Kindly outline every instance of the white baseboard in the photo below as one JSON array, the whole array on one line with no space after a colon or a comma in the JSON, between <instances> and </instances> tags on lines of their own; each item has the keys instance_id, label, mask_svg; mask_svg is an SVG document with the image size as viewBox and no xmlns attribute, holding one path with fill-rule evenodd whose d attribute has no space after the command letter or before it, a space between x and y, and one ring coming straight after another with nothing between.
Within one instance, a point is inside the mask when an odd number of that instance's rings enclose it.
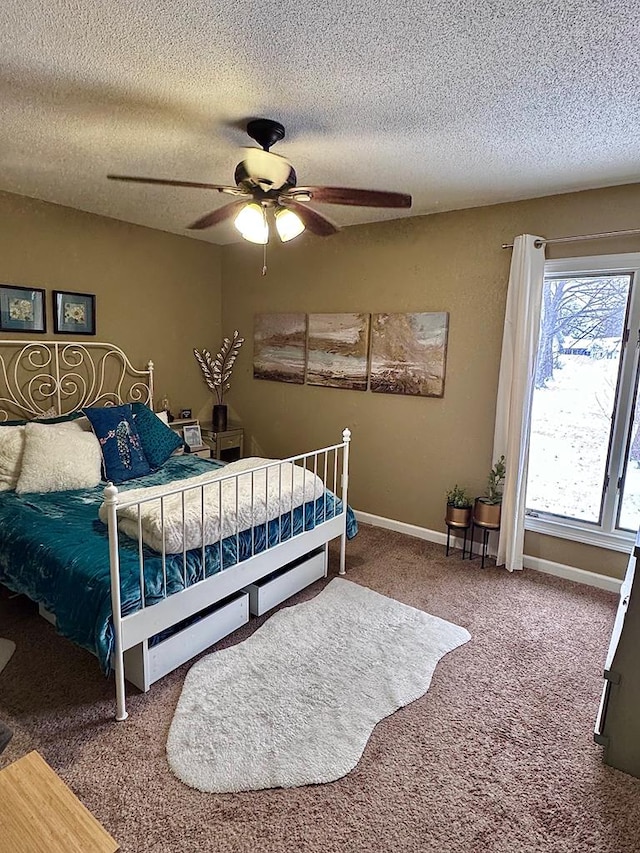
<instances>
[{"instance_id":1,"label":"white baseboard","mask_svg":"<svg viewBox=\"0 0 640 853\"><path fill-rule=\"evenodd\" d=\"M446 534L441 532L432 530L407 523L398 521L361 511L355 510L355 514L358 521L374 526L392 530L418 538L442 544L446 544Z\"/></svg>"},{"instance_id":2,"label":"white baseboard","mask_svg":"<svg viewBox=\"0 0 640 853\"><path fill-rule=\"evenodd\" d=\"M524 567L573 581L607 590L619 594L622 580L563 564L530 556L524 555L523 561ZM445 545L447 537L446 533L356 510L355 515L358 520L366 524L387 529L432 542ZM462 549L463 538L451 535L451 547ZM480 543L475 542L474 553L480 553ZM495 554L490 547L488 552Z\"/></svg>"},{"instance_id":3,"label":"white baseboard","mask_svg":"<svg viewBox=\"0 0 640 853\"><path fill-rule=\"evenodd\" d=\"M523 563L526 568L596 587L619 594L623 580L584 570L580 568L558 563L540 558L524 555Z\"/></svg>"}]
</instances>

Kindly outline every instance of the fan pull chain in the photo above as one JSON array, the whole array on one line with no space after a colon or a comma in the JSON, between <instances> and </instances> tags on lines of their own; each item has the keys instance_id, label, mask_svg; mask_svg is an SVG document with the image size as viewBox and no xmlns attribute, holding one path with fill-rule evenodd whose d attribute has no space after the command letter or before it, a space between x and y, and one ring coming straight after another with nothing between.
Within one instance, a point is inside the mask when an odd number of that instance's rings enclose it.
<instances>
[{"instance_id":1,"label":"fan pull chain","mask_svg":"<svg viewBox=\"0 0 640 853\"><path fill-rule=\"evenodd\" d=\"M267 272L267 243L266 243L264 244L263 245L263 259L262 276L266 276Z\"/></svg>"}]
</instances>

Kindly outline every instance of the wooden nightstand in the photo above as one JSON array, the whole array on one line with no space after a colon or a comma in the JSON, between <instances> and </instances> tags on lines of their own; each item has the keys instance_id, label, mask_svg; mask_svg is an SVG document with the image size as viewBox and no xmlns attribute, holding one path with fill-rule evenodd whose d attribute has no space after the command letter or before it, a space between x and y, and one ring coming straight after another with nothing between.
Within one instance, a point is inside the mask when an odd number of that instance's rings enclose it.
<instances>
[{"instance_id":1,"label":"wooden nightstand","mask_svg":"<svg viewBox=\"0 0 640 853\"><path fill-rule=\"evenodd\" d=\"M203 439L211 448L211 456L216 459L227 462L236 461L243 457L243 431L242 427L230 425L228 429L222 432L214 433L209 425L202 425L202 432Z\"/></svg>"}]
</instances>

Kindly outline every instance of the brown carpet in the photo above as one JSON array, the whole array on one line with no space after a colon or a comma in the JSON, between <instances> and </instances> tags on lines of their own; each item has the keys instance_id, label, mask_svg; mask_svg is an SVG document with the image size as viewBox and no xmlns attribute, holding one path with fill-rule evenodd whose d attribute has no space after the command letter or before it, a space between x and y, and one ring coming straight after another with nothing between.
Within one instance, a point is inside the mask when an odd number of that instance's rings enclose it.
<instances>
[{"instance_id":1,"label":"brown carpet","mask_svg":"<svg viewBox=\"0 0 640 853\"><path fill-rule=\"evenodd\" d=\"M640 781L603 765L591 735L602 685L601 674L616 606L614 595L530 571L512 575L460 559L458 551L445 559L443 547L364 525L348 548L348 578L467 628L473 639L440 661L428 694L378 724L355 771L328 785L223 795L204 794L182 785L168 770L164 751L167 733L187 665L154 686L147 696L130 689L128 722L113 722L113 686L101 676L94 658L59 637L24 598L0 597L1 633L17 642L17 650L0 679L0 716L16 733L0 760L2 767L35 747L129 853L193 851L250 853L407 851L459 853L579 853L636 853L640 848ZM263 620L256 620L221 644L230 644L245 638ZM324 580L297 597L299 601L318 593ZM338 571L334 555L331 577Z\"/></svg>"}]
</instances>

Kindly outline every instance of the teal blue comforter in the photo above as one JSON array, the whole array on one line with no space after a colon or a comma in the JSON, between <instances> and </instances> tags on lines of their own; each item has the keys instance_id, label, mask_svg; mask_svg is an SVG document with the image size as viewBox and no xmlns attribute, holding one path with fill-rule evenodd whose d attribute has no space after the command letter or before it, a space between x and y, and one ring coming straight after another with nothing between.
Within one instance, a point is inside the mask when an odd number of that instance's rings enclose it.
<instances>
[{"instance_id":1,"label":"teal blue comforter","mask_svg":"<svg viewBox=\"0 0 640 853\"><path fill-rule=\"evenodd\" d=\"M0 492L0 582L16 592L24 594L55 614L59 633L96 654L105 673L109 672L113 641L111 609L108 538L106 526L98 519L98 510L103 498L102 486L94 489L40 494L18 495L14 492ZM235 564L265 549L268 537L270 547L291 536L291 517L288 512L280 518L259 526L206 548L203 562L201 549L188 553L185 567L181 554L167 557L166 564L168 594L180 590L189 585ZM138 542L120 535L120 561L122 612L126 615L140 608L141 600L138 553ZM119 486L120 490L158 485L205 472L217 463L185 455L170 458L160 471ZM341 502L328 492L324 497L296 509L293 520L294 534L311 528L326 517L330 518L341 511ZM163 598L163 575L161 559L157 553L145 547L145 601L148 606ZM351 539L357 531L357 521L348 507L347 534Z\"/></svg>"}]
</instances>

